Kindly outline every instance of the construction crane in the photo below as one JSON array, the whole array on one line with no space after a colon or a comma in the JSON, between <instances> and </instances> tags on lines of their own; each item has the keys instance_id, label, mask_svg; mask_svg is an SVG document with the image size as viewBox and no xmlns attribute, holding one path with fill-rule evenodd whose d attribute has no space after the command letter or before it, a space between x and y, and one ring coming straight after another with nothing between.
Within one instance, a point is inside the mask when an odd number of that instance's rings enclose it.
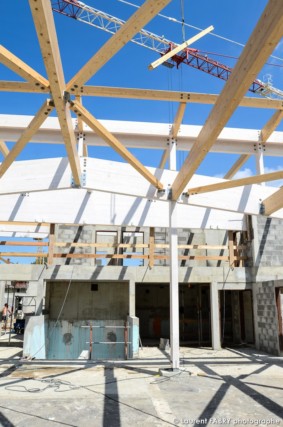
<instances>
[{"instance_id":1,"label":"construction crane","mask_svg":"<svg viewBox=\"0 0 283 427\"><path fill-rule=\"evenodd\" d=\"M52 9L56 12L88 24L104 31L114 34L118 31L125 22L122 20L87 5L77 0L51 0ZM199 50L191 48L186 48L162 64L170 68L177 67L181 64L185 64L226 81L227 81L232 71L232 68L210 58L206 55L201 54ZM147 48L159 53L162 56L174 49L177 44L153 33L142 28L131 41L136 44ZM258 79L254 80L249 88L249 91L262 96L280 99L283 99L283 91L273 87L273 86Z\"/></svg>"}]
</instances>

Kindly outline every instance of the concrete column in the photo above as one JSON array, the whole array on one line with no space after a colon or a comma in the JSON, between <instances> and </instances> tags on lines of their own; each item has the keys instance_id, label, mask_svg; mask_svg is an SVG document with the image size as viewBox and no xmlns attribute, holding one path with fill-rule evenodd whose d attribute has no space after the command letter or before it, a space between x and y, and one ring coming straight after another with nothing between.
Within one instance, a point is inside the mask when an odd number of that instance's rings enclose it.
<instances>
[{"instance_id":1,"label":"concrete column","mask_svg":"<svg viewBox=\"0 0 283 427\"><path fill-rule=\"evenodd\" d=\"M170 253L170 334L171 356L171 365L172 369L179 369L179 294L178 271L178 238L177 227L175 226L177 218L176 217L177 212L176 209L176 202L172 201L170 203L169 233Z\"/></svg>"},{"instance_id":2,"label":"concrete column","mask_svg":"<svg viewBox=\"0 0 283 427\"><path fill-rule=\"evenodd\" d=\"M129 316L135 317L135 281L131 279L130 281L129 279Z\"/></svg>"},{"instance_id":3,"label":"concrete column","mask_svg":"<svg viewBox=\"0 0 283 427\"><path fill-rule=\"evenodd\" d=\"M255 345L256 349L259 349L260 348L259 343L259 331L258 324L259 320L258 313L258 300L257 302L258 286L256 282L252 283L253 310L254 322L254 327Z\"/></svg>"},{"instance_id":4,"label":"concrete column","mask_svg":"<svg viewBox=\"0 0 283 427\"><path fill-rule=\"evenodd\" d=\"M217 350L221 349L220 328L219 307L218 289L217 282L212 282L210 285L210 295L211 317L211 326L212 346L213 350Z\"/></svg>"},{"instance_id":5,"label":"concrete column","mask_svg":"<svg viewBox=\"0 0 283 427\"><path fill-rule=\"evenodd\" d=\"M176 169L176 162L177 164L176 157L176 139L174 138L170 138L169 147L169 169L175 171Z\"/></svg>"},{"instance_id":6,"label":"concrete column","mask_svg":"<svg viewBox=\"0 0 283 427\"><path fill-rule=\"evenodd\" d=\"M0 302L1 310L2 308L6 302L4 298L5 292L5 288L6 282L4 281L0 281Z\"/></svg>"}]
</instances>

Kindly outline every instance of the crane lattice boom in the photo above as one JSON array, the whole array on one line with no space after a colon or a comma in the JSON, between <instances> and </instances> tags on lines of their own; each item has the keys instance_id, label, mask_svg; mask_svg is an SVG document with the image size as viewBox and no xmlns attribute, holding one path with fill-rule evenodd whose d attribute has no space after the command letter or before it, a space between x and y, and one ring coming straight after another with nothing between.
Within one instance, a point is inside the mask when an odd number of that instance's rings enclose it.
<instances>
[{"instance_id":1,"label":"crane lattice boom","mask_svg":"<svg viewBox=\"0 0 283 427\"><path fill-rule=\"evenodd\" d=\"M77 0L51 0L52 9L57 12L110 33L115 34L125 22L125 21L105 13L99 10L89 6ZM183 63L197 69L212 75L221 79L227 81L232 71L232 68L201 54L199 50L190 48L186 48L178 54L171 57L170 61L163 63L169 67L178 66ZM146 30L141 29L131 41L136 44L150 49L163 55L175 48L177 44ZM283 91L275 88L269 84L265 83L256 78L251 85L248 91L267 97L283 99Z\"/></svg>"}]
</instances>

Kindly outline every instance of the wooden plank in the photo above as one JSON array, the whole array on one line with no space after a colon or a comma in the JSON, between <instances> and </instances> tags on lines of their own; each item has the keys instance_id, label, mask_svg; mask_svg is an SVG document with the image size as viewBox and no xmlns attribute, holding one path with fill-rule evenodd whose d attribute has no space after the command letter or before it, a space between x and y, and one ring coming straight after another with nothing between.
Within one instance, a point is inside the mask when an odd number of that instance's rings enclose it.
<instances>
[{"instance_id":1,"label":"wooden plank","mask_svg":"<svg viewBox=\"0 0 283 427\"><path fill-rule=\"evenodd\" d=\"M16 92L37 93L49 93L49 88L40 89L42 88L34 85L28 82L5 81L0 81L0 91L3 92Z\"/></svg>"},{"instance_id":2,"label":"wooden plank","mask_svg":"<svg viewBox=\"0 0 283 427\"><path fill-rule=\"evenodd\" d=\"M0 141L0 151L3 155L5 157L9 154L9 150L5 142L1 140Z\"/></svg>"},{"instance_id":3,"label":"wooden plank","mask_svg":"<svg viewBox=\"0 0 283 427\"><path fill-rule=\"evenodd\" d=\"M129 41L133 38L133 36L137 33L162 9L172 0L147 0L128 20L102 47L69 82L67 86L67 90L73 92L78 87L80 88L86 82L104 65Z\"/></svg>"},{"instance_id":4,"label":"wooden plank","mask_svg":"<svg viewBox=\"0 0 283 427\"><path fill-rule=\"evenodd\" d=\"M32 226L36 225L41 226L49 226L49 223L44 222L40 222L22 221L5 221L1 220L0 223L2 225L22 226Z\"/></svg>"},{"instance_id":5,"label":"wooden plank","mask_svg":"<svg viewBox=\"0 0 283 427\"><path fill-rule=\"evenodd\" d=\"M48 246L48 243L46 242L37 242L13 241L0 241L0 246L18 246L35 247L41 247Z\"/></svg>"},{"instance_id":6,"label":"wooden plank","mask_svg":"<svg viewBox=\"0 0 283 427\"><path fill-rule=\"evenodd\" d=\"M56 242L55 241L54 246L61 247L84 247L105 248L135 248L133 249L142 248L149 248L149 244L123 244L117 243L119 244L105 243L86 243L76 242L78 243L70 242L71 243L65 242Z\"/></svg>"},{"instance_id":7,"label":"wooden plank","mask_svg":"<svg viewBox=\"0 0 283 427\"><path fill-rule=\"evenodd\" d=\"M82 94L85 96L91 96L104 97L117 98L132 99L164 101L206 104L215 104L219 96L215 94L208 94L189 92L147 89L127 88L123 88L99 86L86 85L81 88L76 88L73 94ZM273 109L283 110L283 102L279 100L260 97L260 98L243 97L238 106L245 107Z\"/></svg>"},{"instance_id":8,"label":"wooden plank","mask_svg":"<svg viewBox=\"0 0 283 427\"><path fill-rule=\"evenodd\" d=\"M171 138L177 138L178 133L182 122L186 107L186 103L182 101L179 105L170 134ZM169 154L169 150L168 148L163 152L162 157L159 166L160 169L163 169L167 160Z\"/></svg>"},{"instance_id":9,"label":"wooden plank","mask_svg":"<svg viewBox=\"0 0 283 427\"><path fill-rule=\"evenodd\" d=\"M32 13L44 62L50 84L50 89L57 112L62 134L66 148L75 185L80 186L81 175L79 158L76 146L76 139L72 124L71 115L68 104L63 96L66 89L58 43L54 21L50 2L43 0L29 0Z\"/></svg>"},{"instance_id":10,"label":"wooden plank","mask_svg":"<svg viewBox=\"0 0 283 427\"><path fill-rule=\"evenodd\" d=\"M177 200L207 154L227 122L234 112L250 86L251 82L255 80L258 73L261 69L283 35L283 5L282 0L270 0L263 13L245 47L239 59L214 106L193 147L185 161L179 173L172 186L172 194L173 200Z\"/></svg>"},{"instance_id":11,"label":"wooden plank","mask_svg":"<svg viewBox=\"0 0 283 427\"><path fill-rule=\"evenodd\" d=\"M158 189L162 189L163 187L162 183L138 160L130 153L116 137L112 134L93 116L80 104L75 101L71 103L71 108L77 115L81 117L86 124L98 135L105 141L135 169L147 180Z\"/></svg>"},{"instance_id":12,"label":"wooden plank","mask_svg":"<svg viewBox=\"0 0 283 427\"><path fill-rule=\"evenodd\" d=\"M150 227L149 234L149 267L152 268L154 267L154 251L155 245L154 247L155 237L155 231L154 227Z\"/></svg>"},{"instance_id":13,"label":"wooden plank","mask_svg":"<svg viewBox=\"0 0 283 427\"><path fill-rule=\"evenodd\" d=\"M160 58L150 64L148 68L149 70L153 70L154 69L165 62L166 61L171 58L182 50L186 49L187 47L207 34L213 30L214 28L213 26L209 26L209 27L201 31L197 34L181 44L176 46L170 51L164 55Z\"/></svg>"},{"instance_id":14,"label":"wooden plank","mask_svg":"<svg viewBox=\"0 0 283 427\"><path fill-rule=\"evenodd\" d=\"M53 263L54 248L55 240L55 224L50 224L49 241L48 255L47 262L48 265L52 265Z\"/></svg>"},{"instance_id":15,"label":"wooden plank","mask_svg":"<svg viewBox=\"0 0 283 427\"><path fill-rule=\"evenodd\" d=\"M29 141L34 134L36 133L47 117L51 112L53 108L50 104L50 100L46 100L43 104L28 126L24 131L19 139L5 158L0 167L0 177L2 177L7 170Z\"/></svg>"},{"instance_id":16,"label":"wooden plank","mask_svg":"<svg viewBox=\"0 0 283 427\"><path fill-rule=\"evenodd\" d=\"M234 265L235 261L235 257L234 242L234 232L232 231L228 231L228 239L229 257L229 262L230 266Z\"/></svg>"},{"instance_id":17,"label":"wooden plank","mask_svg":"<svg viewBox=\"0 0 283 427\"><path fill-rule=\"evenodd\" d=\"M40 252L42 253L34 252L0 252L0 257L6 256L13 257L26 257L35 258L33 257L39 258L43 258L47 256L48 255L47 252Z\"/></svg>"},{"instance_id":18,"label":"wooden plank","mask_svg":"<svg viewBox=\"0 0 283 427\"><path fill-rule=\"evenodd\" d=\"M32 68L12 53L4 47L5 46L0 45L0 62L25 79L30 83L31 83L42 91L49 88L49 83L47 79L42 76Z\"/></svg>"},{"instance_id":19,"label":"wooden plank","mask_svg":"<svg viewBox=\"0 0 283 427\"><path fill-rule=\"evenodd\" d=\"M267 182L282 179L283 177L283 171L278 171L270 173L243 178L232 180L221 182L214 184L203 186L188 189L187 194L188 195L198 194L203 193L222 190L232 188L248 185L257 184L264 182Z\"/></svg>"},{"instance_id":20,"label":"wooden plank","mask_svg":"<svg viewBox=\"0 0 283 427\"><path fill-rule=\"evenodd\" d=\"M95 258L93 259L99 258L99 259L103 258L112 259L148 259L148 255L142 255L122 254L84 254L78 253L68 254L70 253L65 254L59 253L57 253L52 256L55 258L84 258L88 259Z\"/></svg>"}]
</instances>

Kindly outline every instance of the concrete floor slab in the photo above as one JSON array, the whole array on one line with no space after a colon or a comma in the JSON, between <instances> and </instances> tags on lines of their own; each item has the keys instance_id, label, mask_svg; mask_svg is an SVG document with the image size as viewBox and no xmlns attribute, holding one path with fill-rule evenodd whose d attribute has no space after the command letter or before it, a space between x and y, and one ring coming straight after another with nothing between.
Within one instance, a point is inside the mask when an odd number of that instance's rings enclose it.
<instances>
[{"instance_id":1,"label":"concrete floor slab","mask_svg":"<svg viewBox=\"0 0 283 427\"><path fill-rule=\"evenodd\" d=\"M268 425L283 426L283 358L269 356L250 348L228 349L216 351L206 348L181 348L181 370L171 377L159 376L159 369L169 367L169 353L155 348L144 348L140 352L140 359L117 362L113 361L90 363L84 361L64 362L32 360L33 361L19 360L20 349L14 347L6 348L0 347L0 424L4 426L41 426L71 426L82 427L86 426L121 427L137 426L230 425L255 425L264 426Z\"/></svg>"}]
</instances>

